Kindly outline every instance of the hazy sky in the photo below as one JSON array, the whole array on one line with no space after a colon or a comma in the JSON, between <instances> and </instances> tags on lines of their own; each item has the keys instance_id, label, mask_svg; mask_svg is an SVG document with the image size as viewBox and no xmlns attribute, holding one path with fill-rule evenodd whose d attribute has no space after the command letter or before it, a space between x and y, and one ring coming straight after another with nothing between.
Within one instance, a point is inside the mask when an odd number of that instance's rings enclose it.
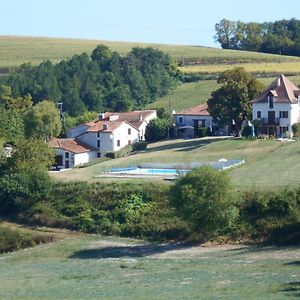
<instances>
[{"instance_id":1,"label":"hazy sky","mask_svg":"<svg viewBox=\"0 0 300 300\"><path fill-rule=\"evenodd\" d=\"M213 41L214 25L223 18L234 20L240 19L245 22L254 21L261 22L278 20L284 18L288 19L299 16L300 10L300 0L287 0L283 1L277 0L207 0L203 1L189 0L109 0L1 0L0 35L16 35L62 37L125 41L147 42L177 44L201 45L215 47L219 45Z\"/></svg>"}]
</instances>

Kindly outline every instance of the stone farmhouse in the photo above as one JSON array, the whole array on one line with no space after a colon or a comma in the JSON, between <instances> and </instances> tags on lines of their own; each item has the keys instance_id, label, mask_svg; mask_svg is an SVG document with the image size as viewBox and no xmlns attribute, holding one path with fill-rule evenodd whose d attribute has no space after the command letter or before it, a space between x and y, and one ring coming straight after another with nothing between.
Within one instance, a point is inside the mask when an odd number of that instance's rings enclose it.
<instances>
[{"instance_id":1,"label":"stone farmhouse","mask_svg":"<svg viewBox=\"0 0 300 300\"><path fill-rule=\"evenodd\" d=\"M137 142L145 139L145 133L147 124L153 119L156 118L156 110L144 110L142 111L137 111L121 113L109 112L99 114L99 118L93 121L85 123L75 127L71 128L67 131L67 139L55 139L50 141L48 144L56 150L56 164L58 168L69 168L86 163L98 157L103 157L108 152L112 152L117 151L129 144L133 144Z\"/></svg>"},{"instance_id":2,"label":"stone farmhouse","mask_svg":"<svg viewBox=\"0 0 300 300\"><path fill-rule=\"evenodd\" d=\"M251 102L252 106L253 120L257 120L258 124L258 134L272 135L281 137L286 136L292 136L292 124L300 122L300 89L283 75L280 75L277 79L273 81L267 89Z\"/></svg>"}]
</instances>

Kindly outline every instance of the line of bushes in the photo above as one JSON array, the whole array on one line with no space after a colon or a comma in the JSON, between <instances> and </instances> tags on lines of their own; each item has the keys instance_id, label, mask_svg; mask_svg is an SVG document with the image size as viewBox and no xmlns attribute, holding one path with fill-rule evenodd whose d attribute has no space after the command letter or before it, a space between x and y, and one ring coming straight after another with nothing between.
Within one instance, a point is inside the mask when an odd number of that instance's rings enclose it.
<instances>
[{"instance_id":1,"label":"line of bushes","mask_svg":"<svg viewBox=\"0 0 300 300\"><path fill-rule=\"evenodd\" d=\"M190 218L180 218L181 214L176 211L174 206L170 204L170 185L154 183L137 184L131 183L115 183L108 185L101 183L59 183L54 186L50 198L33 206L23 214L19 214L23 221L38 225L67 228L86 232L119 235L157 240L176 240L191 237L205 239L222 235L235 240L267 241L273 243L294 243L300 240L300 188L288 188L278 191L254 191L240 192L232 191L231 195L236 200L230 205L235 217L228 222L229 227L224 227L223 223L213 219L219 218L217 211L217 202L212 205L213 199L203 198L204 203L198 204L194 207L206 207L208 211L215 210L211 216L201 216L199 211L200 218L208 218L208 222L216 222L216 234L211 237L205 228L211 227L209 223L203 227L195 229L195 226L191 226ZM192 193L190 197L195 197L191 188L187 188L186 194ZM225 202L225 209L218 213L224 215L227 207ZM211 189L215 190L214 182L207 182L212 185Z\"/></svg>"},{"instance_id":2,"label":"line of bushes","mask_svg":"<svg viewBox=\"0 0 300 300\"><path fill-rule=\"evenodd\" d=\"M52 242L55 240L54 239L53 235L33 234L34 233L23 232L22 230L14 229L11 228L6 226L0 226L0 253L9 252L15 251L23 248L32 247L39 244Z\"/></svg>"},{"instance_id":3,"label":"line of bushes","mask_svg":"<svg viewBox=\"0 0 300 300\"><path fill-rule=\"evenodd\" d=\"M40 194L38 199L35 193L25 193L17 188L18 201L10 203L7 199L15 189L16 183L12 185L8 179L2 182L2 188L6 187L5 191L10 191L10 194L4 194L5 198L0 198L2 205L0 211L6 217L11 217L28 224L72 229L86 232L118 235L156 240L177 240L189 238L208 239L223 236L236 240L267 241L273 243L295 243L300 241L300 187L288 187L282 190L266 191L259 190L238 192L232 189L229 176L226 172L220 172L206 167L202 167L182 176L172 185L161 183L95 183L76 182L52 184L48 193Z\"/></svg>"}]
</instances>

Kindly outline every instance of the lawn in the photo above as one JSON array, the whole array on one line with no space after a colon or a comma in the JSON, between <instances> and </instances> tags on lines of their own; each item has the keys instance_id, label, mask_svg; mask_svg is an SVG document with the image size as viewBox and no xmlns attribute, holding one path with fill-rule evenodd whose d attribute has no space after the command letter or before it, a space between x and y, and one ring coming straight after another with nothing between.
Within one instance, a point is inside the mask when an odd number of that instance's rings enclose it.
<instances>
[{"instance_id":1,"label":"lawn","mask_svg":"<svg viewBox=\"0 0 300 300\"><path fill-rule=\"evenodd\" d=\"M96 235L71 235L57 242L11 253L0 255L0 299L20 299L115 299L137 299L141 300L164 299L296 299L300 296L299 274L300 249L296 247L285 248L231 245L204 247L200 245L188 246L177 244L150 244L140 241L121 238L103 237Z\"/></svg>"},{"instance_id":2,"label":"lawn","mask_svg":"<svg viewBox=\"0 0 300 300\"><path fill-rule=\"evenodd\" d=\"M101 180L112 181L121 179L94 178L95 176L100 175L114 167L123 167L134 166L144 163L187 163L201 161L214 161L223 158L245 160L246 163L229 171L231 177L236 188L245 188L254 186L258 188L279 188L285 185L296 185L300 183L300 141L292 142L282 142L275 140L250 140L213 138L208 138L185 140L176 140L166 141L150 144L146 152L104 162L90 167L74 169L60 172L52 173L51 176L58 181L70 181L74 180L83 181L96 181ZM135 181L135 179L123 179L127 181L130 180Z\"/></svg>"},{"instance_id":3,"label":"lawn","mask_svg":"<svg viewBox=\"0 0 300 300\"><path fill-rule=\"evenodd\" d=\"M210 63L214 64L231 62L235 63L264 62L295 62L300 61L299 57L292 57L243 51L227 50L206 47L186 45L149 44L145 43L139 43L95 40L34 37L10 36L0 36L0 68L9 67L14 67L26 62L37 64L47 59L56 62L84 52L90 53L98 44L105 44L113 50L118 51L121 55L125 55L134 47L145 47L149 46L157 48L170 54L176 60L185 63L185 60L191 60L196 62L205 64Z\"/></svg>"}]
</instances>

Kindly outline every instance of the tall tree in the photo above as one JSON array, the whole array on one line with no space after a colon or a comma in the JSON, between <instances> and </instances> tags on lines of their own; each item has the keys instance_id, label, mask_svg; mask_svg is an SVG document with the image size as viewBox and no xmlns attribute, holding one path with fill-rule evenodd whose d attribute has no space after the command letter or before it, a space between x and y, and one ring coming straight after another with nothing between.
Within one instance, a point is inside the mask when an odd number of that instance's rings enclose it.
<instances>
[{"instance_id":1,"label":"tall tree","mask_svg":"<svg viewBox=\"0 0 300 300\"><path fill-rule=\"evenodd\" d=\"M223 85L211 94L211 97L208 101L208 109L212 117L221 124L228 125L232 124L232 120L234 120L238 131L240 130L242 122L245 117L251 118L251 107L250 100L254 99L259 93L261 93L264 87L260 82L249 74L242 68L233 68L235 69L224 71L219 77L217 82Z\"/></svg>"},{"instance_id":2,"label":"tall tree","mask_svg":"<svg viewBox=\"0 0 300 300\"><path fill-rule=\"evenodd\" d=\"M53 102L47 100L43 100L45 101L40 102L31 108L25 115L24 120L25 130L25 134L27 137L31 137L43 139L48 140L52 137L55 137L59 135L62 129L62 126L58 111L58 110Z\"/></svg>"}]
</instances>

